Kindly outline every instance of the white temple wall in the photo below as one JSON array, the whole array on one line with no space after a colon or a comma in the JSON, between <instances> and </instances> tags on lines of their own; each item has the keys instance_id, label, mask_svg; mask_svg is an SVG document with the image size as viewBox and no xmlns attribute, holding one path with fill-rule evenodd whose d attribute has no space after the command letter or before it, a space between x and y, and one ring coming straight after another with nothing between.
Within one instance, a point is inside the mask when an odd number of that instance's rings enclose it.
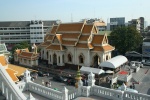
<instances>
[{"instance_id":1,"label":"white temple wall","mask_svg":"<svg viewBox=\"0 0 150 100\"><path fill-rule=\"evenodd\" d=\"M77 49L76 58L76 63L74 64L84 66L89 66L90 62L89 64L89 59L90 55L88 51L90 50L84 49ZM82 55L83 55L84 63L83 64L79 62L79 56Z\"/></svg>"}]
</instances>

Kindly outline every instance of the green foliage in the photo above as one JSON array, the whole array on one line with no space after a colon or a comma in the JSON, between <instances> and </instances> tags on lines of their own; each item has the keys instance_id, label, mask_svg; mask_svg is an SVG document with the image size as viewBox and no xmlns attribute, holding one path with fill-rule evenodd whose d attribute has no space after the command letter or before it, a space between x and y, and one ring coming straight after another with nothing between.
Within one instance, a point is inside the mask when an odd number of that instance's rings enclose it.
<instances>
[{"instance_id":1,"label":"green foliage","mask_svg":"<svg viewBox=\"0 0 150 100\"><path fill-rule=\"evenodd\" d=\"M27 41L23 42L19 43L21 44L15 44L17 45L13 46L12 50L12 54L14 54L14 51L17 49L23 49L31 47L30 46Z\"/></svg>"},{"instance_id":2,"label":"green foliage","mask_svg":"<svg viewBox=\"0 0 150 100\"><path fill-rule=\"evenodd\" d=\"M140 33L133 27L121 27L117 28L113 31L112 32L110 36L110 38L112 41L112 45L115 46L115 47L119 52L120 53L124 55L127 51L131 51L137 49L135 48L139 47L142 41L142 38Z\"/></svg>"}]
</instances>

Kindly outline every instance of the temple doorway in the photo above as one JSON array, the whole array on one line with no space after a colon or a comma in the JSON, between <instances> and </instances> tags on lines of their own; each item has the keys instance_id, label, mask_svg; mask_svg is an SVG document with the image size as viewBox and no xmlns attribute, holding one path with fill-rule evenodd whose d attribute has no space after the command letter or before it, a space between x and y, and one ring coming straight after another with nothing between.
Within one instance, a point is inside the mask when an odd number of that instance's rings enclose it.
<instances>
[{"instance_id":1,"label":"temple doorway","mask_svg":"<svg viewBox=\"0 0 150 100\"><path fill-rule=\"evenodd\" d=\"M98 68L100 61L100 59L98 55L95 55L93 58L93 66L94 68Z\"/></svg>"},{"instance_id":2,"label":"temple doorway","mask_svg":"<svg viewBox=\"0 0 150 100\"><path fill-rule=\"evenodd\" d=\"M53 56L53 65L57 65L57 55L55 53Z\"/></svg>"}]
</instances>

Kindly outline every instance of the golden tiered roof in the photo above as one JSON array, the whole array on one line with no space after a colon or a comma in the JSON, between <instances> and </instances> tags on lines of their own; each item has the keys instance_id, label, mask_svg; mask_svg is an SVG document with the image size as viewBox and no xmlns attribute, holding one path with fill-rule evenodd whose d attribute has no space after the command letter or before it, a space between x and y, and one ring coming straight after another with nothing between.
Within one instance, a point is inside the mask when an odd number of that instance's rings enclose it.
<instances>
[{"instance_id":1,"label":"golden tiered roof","mask_svg":"<svg viewBox=\"0 0 150 100\"><path fill-rule=\"evenodd\" d=\"M68 46L72 46L80 49L90 49L90 50L98 52L99 51L104 52L112 50L114 50L114 47L110 46L108 43L107 36L105 35L96 34L99 32L94 24L88 24L84 22L81 23L61 23L61 24L57 26L53 26L52 30L51 31L47 37L47 41L43 42L45 43L40 44L41 47L46 47L46 49L51 50L64 50L64 48L62 47Z\"/></svg>"}]
</instances>

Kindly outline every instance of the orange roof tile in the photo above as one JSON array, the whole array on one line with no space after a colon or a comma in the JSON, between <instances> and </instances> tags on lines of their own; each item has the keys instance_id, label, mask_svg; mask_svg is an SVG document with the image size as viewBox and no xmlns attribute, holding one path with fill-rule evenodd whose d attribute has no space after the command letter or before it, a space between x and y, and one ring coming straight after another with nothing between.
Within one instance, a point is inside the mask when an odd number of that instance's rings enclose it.
<instances>
[{"instance_id":1,"label":"orange roof tile","mask_svg":"<svg viewBox=\"0 0 150 100\"><path fill-rule=\"evenodd\" d=\"M45 41L47 42L43 42L43 43L39 45L44 47L50 45L52 43L48 41Z\"/></svg>"},{"instance_id":2,"label":"orange roof tile","mask_svg":"<svg viewBox=\"0 0 150 100\"><path fill-rule=\"evenodd\" d=\"M94 35L93 37L92 44L102 44L102 43L104 36L105 35Z\"/></svg>"},{"instance_id":3,"label":"orange roof tile","mask_svg":"<svg viewBox=\"0 0 150 100\"><path fill-rule=\"evenodd\" d=\"M14 82L15 82L19 81L15 74L17 72L13 70L8 68L9 69L6 69L7 72Z\"/></svg>"},{"instance_id":4,"label":"orange roof tile","mask_svg":"<svg viewBox=\"0 0 150 100\"><path fill-rule=\"evenodd\" d=\"M114 50L114 46L113 48L112 46L108 44L109 45L103 46L94 46L94 49L91 51L107 51Z\"/></svg>"},{"instance_id":5,"label":"orange roof tile","mask_svg":"<svg viewBox=\"0 0 150 100\"><path fill-rule=\"evenodd\" d=\"M87 43L79 43L75 46L78 48L88 48L88 47Z\"/></svg>"},{"instance_id":6,"label":"orange roof tile","mask_svg":"<svg viewBox=\"0 0 150 100\"><path fill-rule=\"evenodd\" d=\"M62 46L58 45L51 45L46 48L46 49L55 50L64 50L64 48Z\"/></svg>"},{"instance_id":7,"label":"orange roof tile","mask_svg":"<svg viewBox=\"0 0 150 100\"><path fill-rule=\"evenodd\" d=\"M76 45L74 44L78 41L74 41L64 40L62 42L63 45Z\"/></svg>"},{"instance_id":8,"label":"orange roof tile","mask_svg":"<svg viewBox=\"0 0 150 100\"><path fill-rule=\"evenodd\" d=\"M55 35L50 35L45 39L48 40L52 40L54 36Z\"/></svg>"},{"instance_id":9,"label":"orange roof tile","mask_svg":"<svg viewBox=\"0 0 150 100\"><path fill-rule=\"evenodd\" d=\"M56 34L55 33L57 30L58 26L53 26L53 27L50 33L52 34Z\"/></svg>"},{"instance_id":10,"label":"orange roof tile","mask_svg":"<svg viewBox=\"0 0 150 100\"><path fill-rule=\"evenodd\" d=\"M79 37L80 33L64 33L62 34L63 38L73 38L77 39Z\"/></svg>"},{"instance_id":11,"label":"orange roof tile","mask_svg":"<svg viewBox=\"0 0 150 100\"><path fill-rule=\"evenodd\" d=\"M0 58L0 64L1 62L2 66L6 66L7 64L7 63L6 59L4 55L1 55Z\"/></svg>"},{"instance_id":12,"label":"orange roof tile","mask_svg":"<svg viewBox=\"0 0 150 100\"><path fill-rule=\"evenodd\" d=\"M110 45L105 45L107 46L103 46L104 51L114 50L115 48Z\"/></svg>"},{"instance_id":13,"label":"orange roof tile","mask_svg":"<svg viewBox=\"0 0 150 100\"><path fill-rule=\"evenodd\" d=\"M82 27L84 23L67 23L65 24L60 24L57 30L57 32L63 31L61 32L68 31L81 31Z\"/></svg>"},{"instance_id":14,"label":"orange roof tile","mask_svg":"<svg viewBox=\"0 0 150 100\"><path fill-rule=\"evenodd\" d=\"M18 56L30 57L34 56L33 55L33 52L20 52L22 53Z\"/></svg>"},{"instance_id":15,"label":"orange roof tile","mask_svg":"<svg viewBox=\"0 0 150 100\"><path fill-rule=\"evenodd\" d=\"M87 41L90 35L81 35L79 39L79 41Z\"/></svg>"},{"instance_id":16,"label":"orange roof tile","mask_svg":"<svg viewBox=\"0 0 150 100\"><path fill-rule=\"evenodd\" d=\"M83 27L82 33L85 33L83 34L87 33L91 33L93 26L94 25L84 25L84 29Z\"/></svg>"}]
</instances>

